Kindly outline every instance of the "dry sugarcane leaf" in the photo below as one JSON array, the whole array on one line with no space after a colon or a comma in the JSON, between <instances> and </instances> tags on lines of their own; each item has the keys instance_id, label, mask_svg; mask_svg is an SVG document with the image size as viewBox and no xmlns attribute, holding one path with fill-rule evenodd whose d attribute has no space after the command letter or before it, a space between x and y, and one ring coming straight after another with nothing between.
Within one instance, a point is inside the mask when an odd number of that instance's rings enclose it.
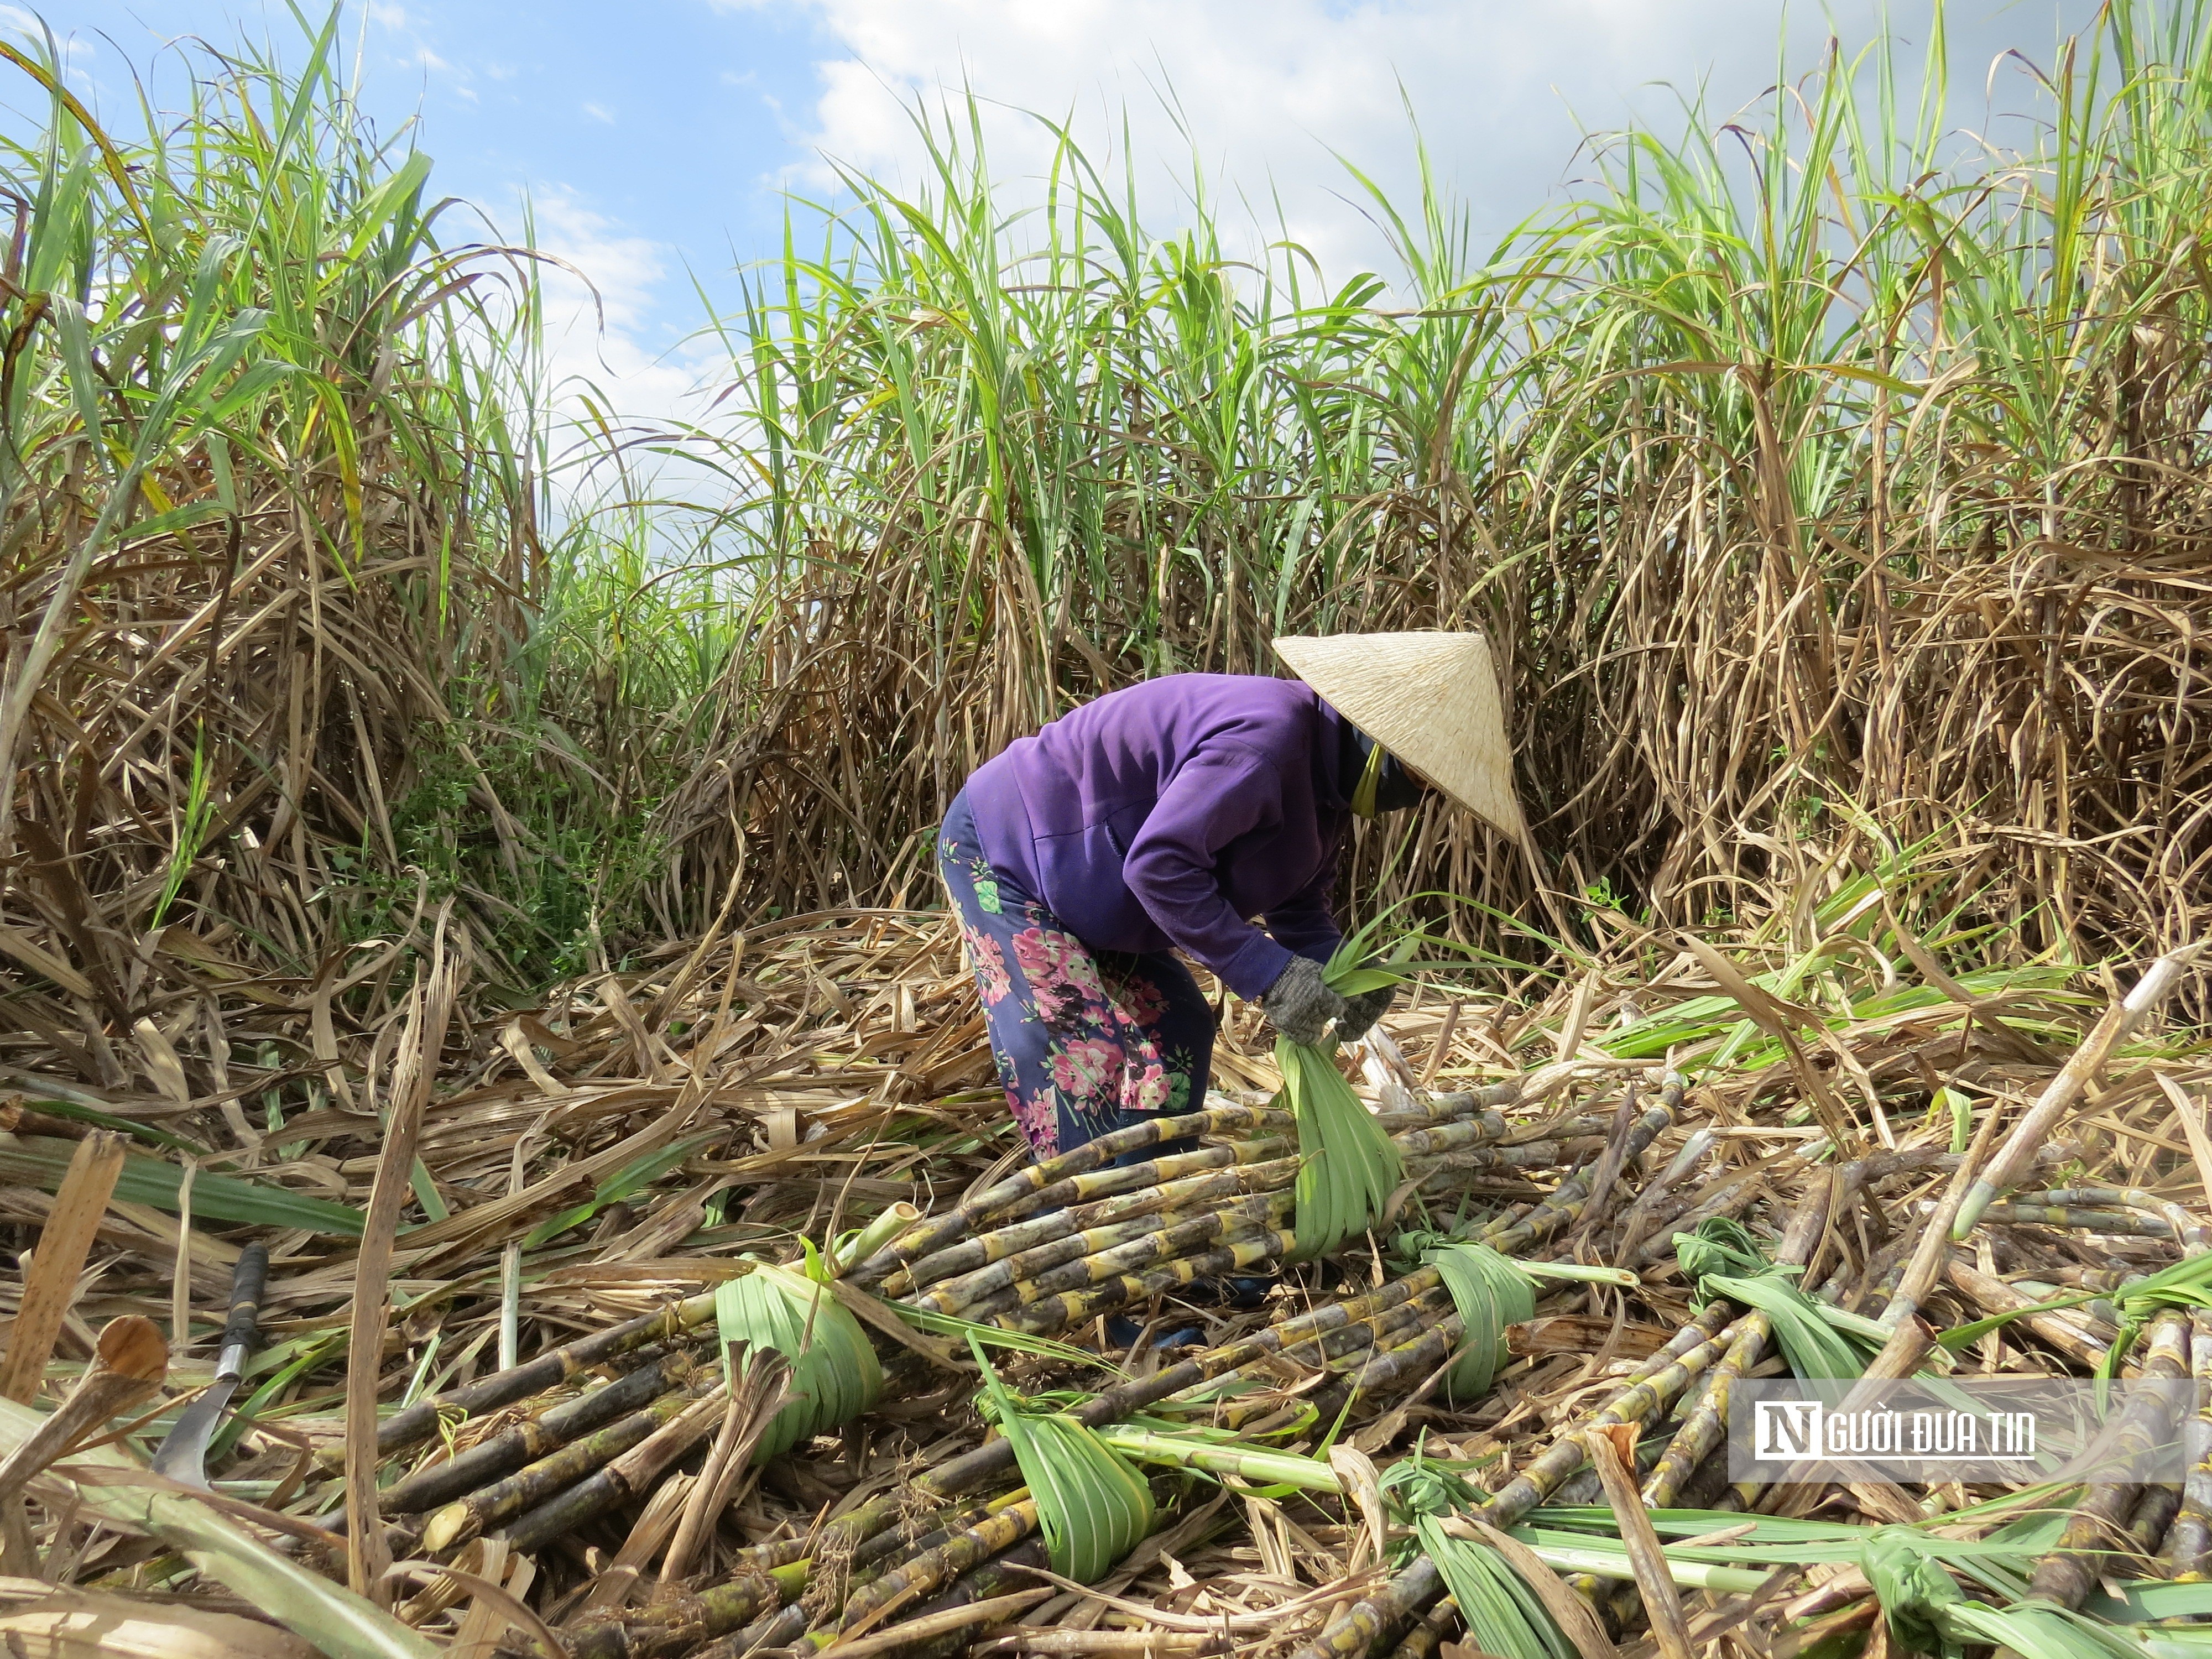
<instances>
[{"instance_id":1,"label":"dry sugarcane leaf","mask_svg":"<svg viewBox=\"0 0 2212 1659\"><path fill-rule=\"evenodd\" d=\"M162 1095L176 1106L188 1109L192 1103L192 1097L180 1059L167 1036L149 1018L140 1017L131 1027L143 1060L143 1069Z\"/></svg>"},{"instance_id":2,"label":"dry sugarcane leaf","mask_svg":"<svg viewBox=\"0 0 2212 1659\"><path fill-rule=\"evenodd\" d=\"M1340 1443L1328 1448L1328 1462L1356 1504L1362 1519L1361 1534L1347 1560L1346 1571L1355 1571L1383 1556L1389 1535L1389 1513L1380 1489L1379 1473L1371 1457L1355 1447Z\"/></svg>"},{"instance_id":3,"label":"dry sugarcane leaf","mask_svg":"<svg viewBox=\"0 0 2212 1659\"><path fill-rule=\"evenodd\" d=\"M69 994L90 1002L95 995L92 984L66 961L40 946L30 936L14 927L0 927L0 951L50 980Z\"/></svg>"},{"instance_id":4,"label":"dry sugarcane leaf","mask_svg":"<svg viewBox=\"0 0 2212 1659\"><path fill-rule=\"evenodd\" d=\"M334 1659L435 1659L432 1644L373 1605L306 1570L248 1536L194 1495L134 1480L128 1484L69 1482L85 1511L118 1525L153 1534L210 1575ZM29 1440L45 1420L25 1407L0 1400L0 1448L11 1453ZM143 1478L133 1455L116 1445L80 1451L71 1461Z\"/></svg>"},{"instance_id":5,"label":"dry sugarcane leaf","mask_svg":"<svg viewBox=\"0 0 2212 1659\"><path fill-rule=\"evenodd\" d=\"M9 1331L7 1356L0 1366L0 1397L24 1403L35 1397L88 1253L125 1162L125 1138L119 1133L100 1133L80 1142L72 1156L39 1241L15 1319Z\"/></svg>"},{"instance_id":6,"label":"dry sugarcane leaf","mask_svg":"<svg viewBox=\"0 0 2212 1659\"><path fill-rule=\"evenodd\" d=\"M351 1586L356 1594L368 1594L390 1565L377 1504L376 1397L392 1293L388 1276L399 1212L411 1192L410 1177L422 1115L434 1084L437 1060L459 994L459 956L447 949L447 907L441 908L428 976L412 994L394 1067L389 1115L356 1266L345 1389L347 1556Z\"/></svg>"},{"instance_id":7,"label":"dry sugarcane leaf","mask_svg":"<svg viewBox=\"0 0 2212 1659\"><path fill-rule=\"evenodd\" d=\"M1803 1025L1826 1035L1826 1024L1814 1012L1786 1003L1752 982L1721 952L1694 933L1681 934L1683 945L1754 1023L1782 1045L1790 1066L1832 1142L1845 1157L1855 1155L1859 1148L1858 1133L1819 1072L1809 1062L1792 1029Z\"/></svg>"},{"instance_id":8,"label":"dry sugarcane leaf","mask_svg":"<svg viewBox=\"0 0 2212 1659\"><path fill-rule=\"evenodd\" d=\"M236 1615L204 1611L182 1604L156 1604L93 1589L64 1589L0 1614L0 1650L19 1659L92 1659L93 1655L120 1659L313 1659L317 1650L295 1635Z\"/></svg>"},{"instance_id":9,"label":"dry sugarcane leaf","mask_svg":"<svg viewBox=\"0 0 2212 1659\"><path fill-rule=\"evenodd\" d=\"M502 1048L544 1095L556 1099L568 1097L570 1089L552 1074L538 1059L520 1019L509 1020L502 1029L500 1040Z\"/></svg>"}]
</instances>

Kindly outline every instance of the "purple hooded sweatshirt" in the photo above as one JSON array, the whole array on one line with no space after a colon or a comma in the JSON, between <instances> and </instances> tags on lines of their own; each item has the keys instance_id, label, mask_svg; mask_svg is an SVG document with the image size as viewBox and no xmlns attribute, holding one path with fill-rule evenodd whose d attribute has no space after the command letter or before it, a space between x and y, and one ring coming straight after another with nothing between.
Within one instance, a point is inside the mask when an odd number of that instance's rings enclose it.
<instances>
[{"instance_id":1,"label":"purple hooded sweatshirt","mask_svg":"<svg viewBox=\"0 0 2212 1659\"><path fill-rule=\"evenodd\" d=\"M1339 782L1350 726L1302 682L1261 677L1183 674L1146 682L1097 699L1018 741L970 776L964 789L987 860L1036 898L1092 950L1138 953L1178 947L1247 1000L1267 991L1295 954L1325 962L1341 938L1328 908L1339 851L1351 817L1347 786Z\"/></svg>"}]
</instances>

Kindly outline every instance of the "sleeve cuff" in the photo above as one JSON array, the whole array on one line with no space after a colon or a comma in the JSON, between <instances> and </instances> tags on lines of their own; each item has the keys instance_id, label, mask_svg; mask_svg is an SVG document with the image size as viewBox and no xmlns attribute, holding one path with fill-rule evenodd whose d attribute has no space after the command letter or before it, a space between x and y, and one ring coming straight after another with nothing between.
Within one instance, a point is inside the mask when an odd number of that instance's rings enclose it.
<instances>
[{"instance_id":1,"label":"sleeve cuff","mask_svg":"<svg viewBox=\"0 0 2212 1659\"><path fill-rule=\"evenodd\" d=\"M1275 984L1291 959L1292 952L1272 939L1255 930L1249 940L1225 961L1212 966L1223 982L1241 999L1255 1000Z\"/></svg>"}]
</instances>

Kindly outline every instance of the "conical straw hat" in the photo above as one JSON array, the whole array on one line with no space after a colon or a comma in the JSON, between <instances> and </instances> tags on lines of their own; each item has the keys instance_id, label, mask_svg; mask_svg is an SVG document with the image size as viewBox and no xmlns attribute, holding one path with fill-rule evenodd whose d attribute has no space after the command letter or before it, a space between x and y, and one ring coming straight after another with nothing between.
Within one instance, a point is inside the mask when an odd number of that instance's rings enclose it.
<instances>
[{"instance_id":1,"label":"conical straw hat","mask_svg":"<svg viewBox=\"0 0 2212 1659\"><path fill-rule=\"evenodd\" d=\"M1502 696L1485 639L1475 632L1407 632L1277 638L1273 646L1283 660L1332 707L1421 778L1515 839L1525 839L1525 825L1516 796Z\"/></svg>"}]
</instances>

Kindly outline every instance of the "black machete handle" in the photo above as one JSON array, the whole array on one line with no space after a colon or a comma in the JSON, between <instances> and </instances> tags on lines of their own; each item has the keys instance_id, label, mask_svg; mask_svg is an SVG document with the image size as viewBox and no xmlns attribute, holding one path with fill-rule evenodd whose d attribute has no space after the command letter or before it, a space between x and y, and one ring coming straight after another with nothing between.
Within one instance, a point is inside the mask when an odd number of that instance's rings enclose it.
<instances>
[{"instance_id":1,"label":"black machete handle","mask_svg":"<svg viewBox=\"0 0 2212 1659\"><path fill-rule=\"evenodd\" d=\"M257 1242L244 1248L234 1268L229 1308L218 1365L219 1374L234 1374L242 1370L244 1360L257 1340L259 1304L264 1291L269 1256L266 1247Z\"/></svg>"}]
</instances>

